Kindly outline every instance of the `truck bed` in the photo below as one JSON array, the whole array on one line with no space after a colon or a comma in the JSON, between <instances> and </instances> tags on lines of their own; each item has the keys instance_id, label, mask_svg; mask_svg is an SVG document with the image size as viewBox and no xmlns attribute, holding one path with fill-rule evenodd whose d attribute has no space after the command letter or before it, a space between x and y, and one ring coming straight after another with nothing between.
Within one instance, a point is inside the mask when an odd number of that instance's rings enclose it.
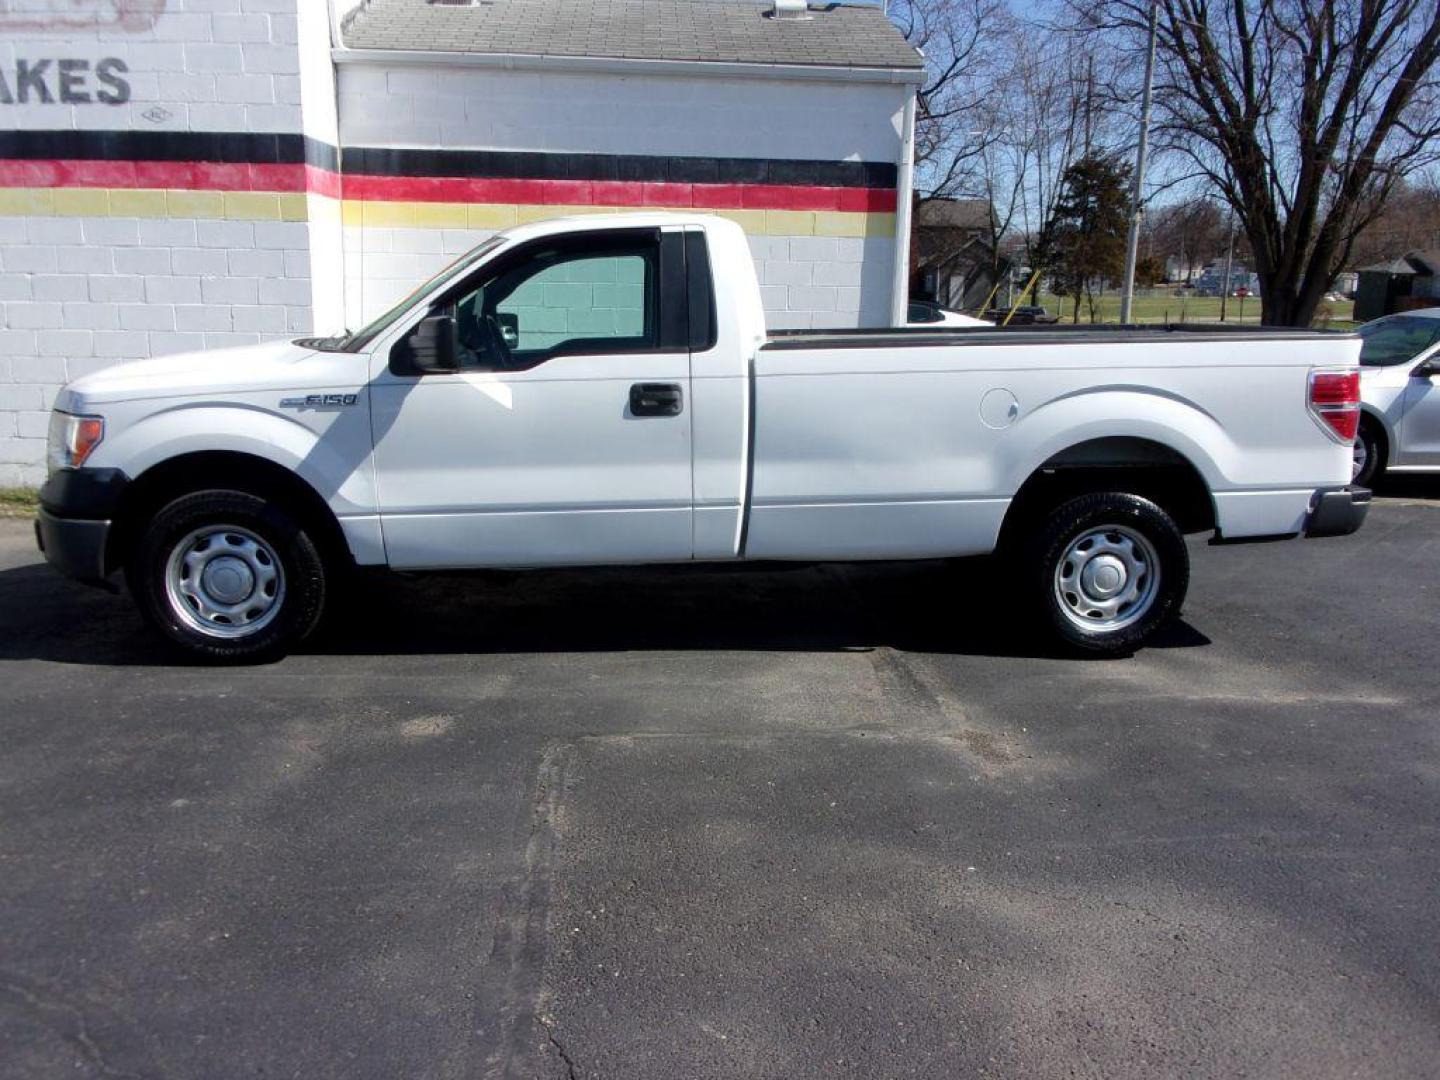
<instances>
[{"instance_id":1,"label":"truck bed","mask_svg":"<svg viewBox=\"0 0 1440 1080\"><path fill-rule=\"evenodd\" d=\"M768 330L764 349L932 347L974 343L982 344L1121 343L1183 339L1187 342L1262 340L1269 341L1355 338L1353 332L1284 327L1170 323L1125 325L1079 324L1062 327L1054 325L1025 325L1005 327L843 328Z\"/></svg>"}]
</instances>

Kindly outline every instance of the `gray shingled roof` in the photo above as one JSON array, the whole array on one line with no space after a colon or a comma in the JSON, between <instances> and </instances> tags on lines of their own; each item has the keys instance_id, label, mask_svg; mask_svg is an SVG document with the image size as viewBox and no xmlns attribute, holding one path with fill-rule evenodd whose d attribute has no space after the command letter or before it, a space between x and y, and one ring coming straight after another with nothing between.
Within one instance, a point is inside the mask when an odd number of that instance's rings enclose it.
<instances>
[{"instance_id":1,"label":"gray shingled roof","mask_svg":"<svg viewBox=\"0 0 1440 1080\"><path fill-rule=\"evenodd\" d=\"M875 5L813 3L809 19L781 20L767 16L769 4L750 0L488 0L469 8L430 3L426 0L365 0L343 26L344 45L353 49L395 49L566 56L812 65L899 69L919 69L923 60Z\"/></svg>"}]
</instances>

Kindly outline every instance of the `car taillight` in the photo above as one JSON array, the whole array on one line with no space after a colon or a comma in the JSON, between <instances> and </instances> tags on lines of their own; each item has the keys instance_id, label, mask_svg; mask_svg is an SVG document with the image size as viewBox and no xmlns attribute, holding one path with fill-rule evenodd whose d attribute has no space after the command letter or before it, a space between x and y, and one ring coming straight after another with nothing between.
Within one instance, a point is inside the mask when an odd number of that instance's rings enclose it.
<instances>
[{"instance_id":1,"label":"car taillight","mask_svg":"<svg viewBox=\"0 0 1440 1080\"><path fill-rule=\"evenodd\" d=\"M1358 371L1341 372L1312 372L1310 377L1309 398L1309 410L1339 442L1350 444L1356 439L1360 415L1360 375Z\"/></svg>"}]
</instances>

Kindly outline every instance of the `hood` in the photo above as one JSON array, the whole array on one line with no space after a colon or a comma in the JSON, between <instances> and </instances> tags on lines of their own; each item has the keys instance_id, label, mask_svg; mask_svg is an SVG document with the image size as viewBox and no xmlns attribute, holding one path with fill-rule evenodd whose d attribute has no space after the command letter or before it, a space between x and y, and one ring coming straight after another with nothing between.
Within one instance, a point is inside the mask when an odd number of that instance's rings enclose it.
<instances>
[{"instance_id":1,"label":"hood","mask_svg":"<svg viewBox=\"0 0 1440 1080\"><path fill-rule=\"evenodd\" d=\"M184 396L220 396L268 390L314 390L324 388L357 389L366 379L369 358L364 354L319 351L288 341L275 341L246 346L194 352L118 364L75 380L62 390L55 407L74 412L102 403Z\"/></svg>"}]
</instances>

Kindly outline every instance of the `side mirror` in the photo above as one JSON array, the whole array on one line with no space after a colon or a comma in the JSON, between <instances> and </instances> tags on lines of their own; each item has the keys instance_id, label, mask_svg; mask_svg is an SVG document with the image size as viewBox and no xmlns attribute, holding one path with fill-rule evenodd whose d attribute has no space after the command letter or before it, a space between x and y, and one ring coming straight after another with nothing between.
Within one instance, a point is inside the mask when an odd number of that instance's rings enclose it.
<instances>
[{"instance_id":1,"label":"side mirror","mask_svg":"<svg viewBox=\"0 0 1440 1080\"><path fill-rule=\"evenodd\" d=\"M506 347L512 350L518 348L520 339L520 330L518 314L514 313L496 312L496 319L499 325L503 341Z\"/></svg>"},{"instance_id":2,"label":"side mirror","mask_svg":"<svg viewBox=\"0 0 1440 1080\"><path fill-rule=\"evenodd\" d=\"M1432 378L1440 375L1440 354L1435 354L1412 370L1412 376L1422 378Z\"/></svg>"},{"instance_id":3,"label":"side mirror","mask_svg":"<svg viewBox=\"0 0 1440 1080\"><path fill-rule=\"evenodd\" d=\"M424 374L452 373L458 370L457 355L457 326L455 318L448 316L431 316L422 320L406 339L409 365L415 373Z\"/></svg>"}]
</instances>

